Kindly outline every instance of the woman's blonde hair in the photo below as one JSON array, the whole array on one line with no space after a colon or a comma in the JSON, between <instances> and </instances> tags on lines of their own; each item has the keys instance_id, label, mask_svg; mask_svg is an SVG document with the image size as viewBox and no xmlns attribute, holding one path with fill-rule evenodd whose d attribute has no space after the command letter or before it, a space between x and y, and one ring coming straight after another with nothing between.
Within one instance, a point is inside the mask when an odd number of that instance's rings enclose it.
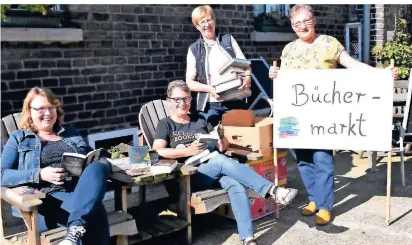
<instances>
[{"instance_id":1,"label":"woman's blonde hair","mask_svg":"<svg viewBox=\"0 0 412 245\"><path fill-rule=\"evenodd\" d=\"M174 88L178 88L185 92L190 94L191 92L191 91L188 85L185 81L181 80L177 80L173 81L168 84L167 93L168 98L170 98L171 95Z\"/></svg>"},{"instance_id":2,"label":"woman's blonde hair","mask_svg":"<svg viewBox=\"0 0 412 245\"><path fill-rule=\"evenodd\" d=\"M313 8L309 5L303 4L297 4L293 6L289 11L289 16L291 20L293 17L299 10L304 9L308 10L312 17L313 16L314 16L312 9Z\"/></svg>"},{"instance_id":3,"label":"woman's blonde hair","mask_svg":"<svg viewBox=\"0 0 412 245\"><path fill-rule=\"evenodd\" d=\"M28 93L24 100L22 111L19 124L21 129L31 130L35 130L35 129L31 115L31 109L30 105L34 98L39 95L46 97L48 101L51 105L56 106L57 118L54 128L61 125L63 122L64 112L60 105L61 105L61 102L51 90L47 88L33 87Z\"/></svg>"},{"instance_id":4,"label":"woman's blonde hair","mask_svg":"<svg viewBox=\"0 0 412 245\"><path fill-rule=\"evenodd\" d=\"M208 14L210 14L212 17L214 21L215 19L215 17L213 9L208 5L202 5L204 6L199 6L194 9L192 13L192 22L195 27L198 24L199 20L203 18Z\"/></svg>"}]
</instances>

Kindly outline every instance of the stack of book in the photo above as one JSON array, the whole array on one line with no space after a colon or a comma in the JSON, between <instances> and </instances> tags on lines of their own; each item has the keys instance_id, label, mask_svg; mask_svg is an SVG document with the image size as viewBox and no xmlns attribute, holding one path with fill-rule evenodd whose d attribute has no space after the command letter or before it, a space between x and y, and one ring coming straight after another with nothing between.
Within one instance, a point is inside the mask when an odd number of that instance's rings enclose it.
<instances>
[{"instance_id":1,"label":"stack of book","mask_svg":"<svg viewBox=\"0 0 412 245\"><path fill-rule=\"evenodd\" d=\"M245 71L250 67L251 62L247 60L240 59L234 58L219 70L221 76L218 80L212 81L212 86L215 86L216 92L224 101L236 99L242 99L250 96L251 94L250 88L246 91L238 91L238 88L242 85L243 81L242 81L241 77L245 75Z\"/></svg>"},{"instance_id":2,"label":"stack of book","mask_svg":"<svg viewBox=\"0 0 412 245\"><path fill-rule=\"evenodd\" d=\"M196 135L196 139L199 143L203 143L207 145L207 149L202 152L187 159L186 158L185 164L188 165L192 166L196 166L207 161L212 158L220 154L219 153L219 152L215 150L217 146L217 142L219 138L219 137L215 131L213 133L207 134L198 134Z\"/></svg>"}]
</instances>

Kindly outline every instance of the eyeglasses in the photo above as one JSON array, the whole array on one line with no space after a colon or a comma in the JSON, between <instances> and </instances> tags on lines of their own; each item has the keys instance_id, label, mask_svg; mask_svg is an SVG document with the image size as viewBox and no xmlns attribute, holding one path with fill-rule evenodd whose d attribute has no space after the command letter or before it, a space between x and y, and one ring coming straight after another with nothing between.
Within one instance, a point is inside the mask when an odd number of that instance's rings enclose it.
<instances>
[{"instance_id":1,"label":"eyeglasses","mask_svg":"<svg viewBox=\"0 0 412 245\"><path fill-rule=\"evenodd\" d=\"M169 99L173 100L176 104L178 104L183 101L185 103L189 103L192 99L193 98L189 96L187 97L182 97L184 98L177 97L173 98L169 97Z\"/></svg>"},{"instance_id":2,"label":"eyeglasses","mask_svg":"<svg viewBox=\"0 0 412 245\"><path fill-rule=\"evenodd\" d=\"M56 110L56 106L50 106L48 107L38 107L40 108L31 107L31 109L32 109L40 113L40 114L44 114L47 109L50 112L54 112Z\"/></svg>"},{"instance_id":3,"label":"eyeglasses","mask_svg":"<svg viewBox=\"0 0 412 245\"><path fill-rule=\"evenodd\" d=\"M203 20L199 22L198 23L199 26L202 27L207 27L205 26L209 25L214 22L214 19L206 19L204 20Z\"/></svg>"},{"instance_id":4,"label":"eyeglasses","mask_svg":"<svg viewBox=\"0 0 412 245\"><path fill-rule=\"evenodd\" d=\"M298 28L302 25L300 24L304 24L306 26L311 26L313 23L313 15L310 19L306 19L302 21L296 22L294 25L293 23L293 27Z\"/></svg>"}]
</instances>

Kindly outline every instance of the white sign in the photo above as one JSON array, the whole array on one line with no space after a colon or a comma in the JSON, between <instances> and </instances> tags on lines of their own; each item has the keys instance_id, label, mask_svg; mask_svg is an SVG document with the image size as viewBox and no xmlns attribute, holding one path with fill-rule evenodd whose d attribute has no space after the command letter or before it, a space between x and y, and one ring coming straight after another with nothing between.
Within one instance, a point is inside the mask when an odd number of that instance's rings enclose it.
<instances>
[{"instance_id":1,"label":"white sign","mask_svg":"<svg viewBox=\"0 0 412 245\"><path fill-rule=\"evenodd\" d=\"M278 74L278 78L274 80L273 92L274 98L274 147L282 148L362 150L387 151L391 149L393 94L393 80L390 70L377 69L371 68L370 70L366 69L297 70L281 70Z\"/></svg>"}]
</instances>

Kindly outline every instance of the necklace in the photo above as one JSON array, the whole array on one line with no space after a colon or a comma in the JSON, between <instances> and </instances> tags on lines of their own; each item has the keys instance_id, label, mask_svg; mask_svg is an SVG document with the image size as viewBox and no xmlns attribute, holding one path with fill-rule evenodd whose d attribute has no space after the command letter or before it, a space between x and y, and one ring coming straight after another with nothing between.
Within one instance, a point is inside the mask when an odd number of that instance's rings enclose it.
<instances>
[{"instance_id":1,"label":"necklace","mask_svg":"<svg viewBox=\"0 0 412 245\"><path fill-rule=\"evenodd\" d=\"M49 136L45 137L47 135L42 135L38 134L38 136L42 139L46 141L54 141L52 140L57 138L55 137L59 137L58 136L54 134L48 135Z\"/></svg>"}]
</instances>

